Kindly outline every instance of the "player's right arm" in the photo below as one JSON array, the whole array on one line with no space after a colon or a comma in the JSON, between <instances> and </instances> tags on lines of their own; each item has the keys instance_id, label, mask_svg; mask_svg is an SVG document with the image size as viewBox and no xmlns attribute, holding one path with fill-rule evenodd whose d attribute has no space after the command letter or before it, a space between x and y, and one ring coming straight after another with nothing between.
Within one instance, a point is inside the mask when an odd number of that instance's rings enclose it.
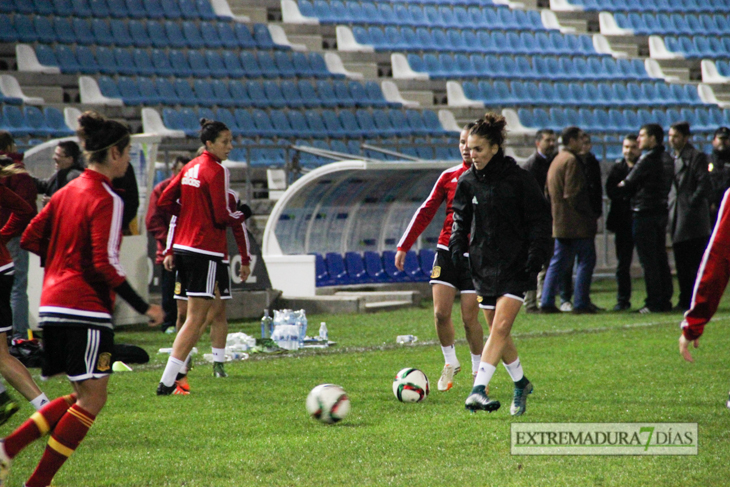
<instances>
[{"instance_id":1,"label":"player's right arm","mask_svg":"<svg viewBox=\"0 0 730 487\"><path fill-rule=\"evenodd\" d=\"M49 243L53 219L53 213L55 206L52 201L48 203L37 216L33 218L22 235L20 245L24 249L37 255L41 258L41 262L45 262Z\"/></svg>"},{"instance_id":2,"label":"player's right arm","mask_svg":"<svg viewBox=\"0 0 730 487\"><path fill-rule=\"evenodd\" d=\"M157 201L157 209L172 215L178 215L180 206L178 200L180 199L182 178L185 172L183 169L175 176L162 193Z\"/></svg>"}]
</instances>

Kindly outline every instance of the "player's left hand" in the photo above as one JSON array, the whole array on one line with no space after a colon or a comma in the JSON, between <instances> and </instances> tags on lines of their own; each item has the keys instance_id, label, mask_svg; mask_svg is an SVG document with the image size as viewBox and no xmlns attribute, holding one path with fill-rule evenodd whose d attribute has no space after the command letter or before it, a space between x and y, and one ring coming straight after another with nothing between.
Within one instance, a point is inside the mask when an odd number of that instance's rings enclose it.
<instances>
[{"instance_id":1,"label":"player's left hand","mask_svg":"<svg viewBox=\"0 0 730 487\"><path fill-rule=\"evenodd\" d=\"M144 314L149 318L149 326L154 327L159 326L164 320L164 312L160 305L154 304L150 304L148 311Z\"/></svg>"},{"instance_id":2,"label":"player's left hand","mask_svg":"<svg viewBox=\"0 0 730 487\"><path fill-rule=\"evenodd\" d=\"M682 333L679 339L679 349L680 353L686 361L691 362L695 362L692 356L689 348L689 344L693 342L694 348L699 348L699 339L692 340L688 340Z\"/></svg>"},{"instance_id":3,"label":"player's left hand","mask_svg":"<svg viewBox=\"0 0 730 487\"><path fill-rule=\"evenodd\" d=\"M240 277L243 283L244 282L245 282L250 275L251 274L251 270L249 265L241 265L240 268Z\"/></svg>"}]
</instances>

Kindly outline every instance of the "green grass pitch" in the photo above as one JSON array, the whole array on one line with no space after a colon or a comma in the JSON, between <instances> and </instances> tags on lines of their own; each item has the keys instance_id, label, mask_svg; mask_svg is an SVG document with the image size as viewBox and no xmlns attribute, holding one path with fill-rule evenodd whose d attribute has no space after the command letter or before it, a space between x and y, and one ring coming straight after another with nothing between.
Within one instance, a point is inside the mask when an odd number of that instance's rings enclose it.
<instances>
[{"instance_id":1,"label":"green grass pitch","mask_svg":"<svg viewBox=\"0 0 730 487\"><path fill-rule=\"evenodd\" d=\"M513 383L501 365L492 382L490 395L502 401L502 409L492 414L465 412L463 403L470 390L469 357L456 307L457 350L463 369L449 393L435 391L443 359L435 338L430 301L420 308L372 315L309 316L311 335L324 320L338 346L325 352L272 357L268 356L228 364L229 379L212 379L210 364L198 363L189 376L193 395L158 397L154 393L167 356L156 354L157 349L171 346L172 336L153 331L119 331L117 342L138 344L150 352L152 363L112 376L108 403L87 437L54 480L55 486L459 486L727 486L730 470L730 411L724 407L730 385L730 301L725 300L715 320L707 327L693 364L685 363L678 354L679 314L604 313L597 315L519 315L512 332L526 373L536 386L525 415L516 419L508 415ZM645 422L699 422L699 454L695 456L510 456L510 424L514 422ZM304 404L309 390L323 381L343 385L351 399L352 411L341 424L326 426L307 417ZM431 395L421 404L401 404L393 396L391 385L393 375L404 366L421 368L431 380ZM21 486L36 464L46 443L39 440L21 453L13 464L9 486ZM615 290L612 282L594 282L593 301L604 308L613 306ZM71 391L65 379L52 379L40 385L50 398ZM26 402L0 433L7 434L33 412ZM232 323L229 330L258 334L258 322ZM395 337L400 334L417 334L420 342L413 346L396 346ZM642 303L643 282L635 283L634 308ZM198 346L201 353L209 353L209 340L205 337Z\"/></svg>"}]
</instances>

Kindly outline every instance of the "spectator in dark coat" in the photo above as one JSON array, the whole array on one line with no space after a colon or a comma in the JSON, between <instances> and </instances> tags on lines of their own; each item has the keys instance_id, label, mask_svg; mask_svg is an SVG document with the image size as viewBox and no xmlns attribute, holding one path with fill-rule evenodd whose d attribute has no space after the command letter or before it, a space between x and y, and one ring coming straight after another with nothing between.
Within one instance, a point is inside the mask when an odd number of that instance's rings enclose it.
<instances>
[{"instance_id":1,"label":"spectator in dark coat","mask_svg":"<svg viewBox=\"0 0 730 487\"><path fill-rule=\"evenodd\" d=\"M176 326L177 316L177 308L174 297L175 279L175 271L167 271L163 265L164 253L166 246L169 225L172 215L156 207L159 197L165 189L190 159L178 155L171 167L172 175L155 186L150 196L145 224L148 233L156 239L156 253L155 264L160 267L161 277L160 283L162 300L162 307L165 314L165 318L162 327L163 333L168 328Z\"/></svg>"},{"instance_id":2,"label":"spectator in dark coat","mask_svg":"<svg viewBox=\"0 0 730 487\"><path fill-rule=\"evenodd\" d=\"M671 299L673 292L672 279L666 250L667 202L673 171L673 160L665 151L663 144L664 132L659 124L647 124L641 127L638 138L639 149L645 151L629 174L618 186L618 194L630 195L633 215L633 236L638 255L643 268L647 295L645 306L637 311L642 314L671 310Z\"/></svg>"},{"instance_id":3,"label":"spectator in dark coat","mask_svg":"<svg viewBox=\"0 0 730 487\"><path fill-rule=\"evenodd\" d=\"M610 201L610 207L606 221L606 229L614 233L615 237L615 249L617 260L616 276L617 284L617 304L613 307L614 311L623 311L631 308L631 278L630 271L633 255L634 245L632 233L632 214L630 196L620 193L617 189L618 184L626 178L642 154L638 147L637 137L632 134L624 137L622 149L623 158L616 161L608 174L606 182L606 193Z\"/></svg>"},{"instance_id":4,"label":"spectator in dark coat","mask_svg":"<svg viewBox=\"0 0 730 487\"><path fill-rule=\"evenodd\" d=\"M124 205L122 228L123 235L138 235L139 233L137 222L137 212L139 205L139 193L136 178L132 162L127 167L125 175L121 177L112 179L112 184L115 190L122 198Z\"/></svg>"},{"instance_id":5,"label":"spectator in dark coat","mask_svg":"<svg viewBox=\"0 0 730 487\"><path fill-rule=\"evenodd\" d=\"M28 307L27 282L29 258L28 252L20 248L20 236L24 228L19 233L11 238L6 244L14 262L14 281L11 294L11 303L13 318L13 335L20 338L28 338ZM30 175L25 172L1 179L0 183L6 186L30 205L33 210L33 216L37 213L36 201L37 197L37 192L35 183ZM23 159L23 154L18 152L12 135L6 131L0 131L0 165L4 166L15 163L19 168L24 168ZM6 224L12 212L8 209L0 209L0 227Z\"/></svg>"},{"instance_id":6,"label":"spectator in dark coat","mask_svg":"<svg viewBox=\"0 0 730 487\"><path fill-rule=\"evenodd\" d=\"M675 264L680 292L677 308L683 311L689 310L694 283L711 230L708 196L711 194L711 183L709 179L707 156L702 152L697 150L690 142L690 126L688 122L676 122L669 129L669 142L673 150L674 160L674 175L668 199L669 213L669 231L672 238Z\"/></svg>"},{"instance_id":7,"label":"spectator in dark coat","mask_svg":"<svg viewBox=\"0 0 730 487\"><path fill-rule=\"evenodd\" d=\"M76 178L84 171L84 167L81 161L81 152L79 146L74 141L65 141L58 144L54 151L53 160L54 160L56 172L46 180L33 178L36 184L37 192L42 195L42 202L44 206L53 194L64 186L70 181Z\"/></svg>"},{"instance_id":8,"label":"spectator in dark coat","mask_svg":"<svg viewBox=\"0 0 730 487\"><path fill-rule=\"evenodd\" d=\"M710 197L711 225L715 224L719 207L725 192L730 186L730 129L724 126L719 128L715 131L712 143L712 151L709 158L708 170L712 188L712 193Z\"/></svg>"}]
</instances>

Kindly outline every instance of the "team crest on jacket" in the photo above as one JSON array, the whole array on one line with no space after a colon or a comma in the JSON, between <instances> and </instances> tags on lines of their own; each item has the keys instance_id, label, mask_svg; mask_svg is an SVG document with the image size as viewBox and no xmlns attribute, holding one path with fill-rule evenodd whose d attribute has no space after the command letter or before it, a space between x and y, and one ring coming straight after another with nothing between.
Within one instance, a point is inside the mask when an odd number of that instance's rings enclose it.
<instances>
[{"instance_id":1,"label":"team crest on jacket","mask_svg":"<svg viewBox=\"0 0 730 487\"><path fill-rule=\"evenodd\" d=\"M100 372L104 372L109 370L111 366L111 353L105 352L100 354L97 362L97 368Z\"/></svg>"},{"instance_id":2,"label":"team crest on jacket","mask_svg":"<svg viewBox=\"0 0 730 487\"><path fill-rule=\"evenodd\" d=\"M478 303L484 302L483 301L483 297L481 296L477 296L477 299Z\"/></svg>"},{"instance_id":3,"label":"team crest on jacket","mask_svg":"<svg viewBox=\"0 0 730 487\"><path fill-rule=\"evenodd\" d=\"M198 178L199 168L199 164L196 164L191 168L187 170L182 180L182 185L187 185L195 187L200 187L200 182Z\"/></svg>"},{"instance_id":4,"label":"team crest on jacket","mask_svg":"<svg viewBox=\"0 0 730 487\"><path fill-rule=\"evenodd\" d=\"M180 282L176 282L174 292L175 295L180 295L182 291L182 287Z\"/></svg>"},{"instance_id":5,"label":"team crest on jacket","mask_svg":"<svg viewBox=\"0 0 730 487\"><path fill-rule=\"evenodd\" d=\"M441 271L441 267L439 266L434 266L430 277L433 279L440 277Z\"/></svg>"}]
</instances>

